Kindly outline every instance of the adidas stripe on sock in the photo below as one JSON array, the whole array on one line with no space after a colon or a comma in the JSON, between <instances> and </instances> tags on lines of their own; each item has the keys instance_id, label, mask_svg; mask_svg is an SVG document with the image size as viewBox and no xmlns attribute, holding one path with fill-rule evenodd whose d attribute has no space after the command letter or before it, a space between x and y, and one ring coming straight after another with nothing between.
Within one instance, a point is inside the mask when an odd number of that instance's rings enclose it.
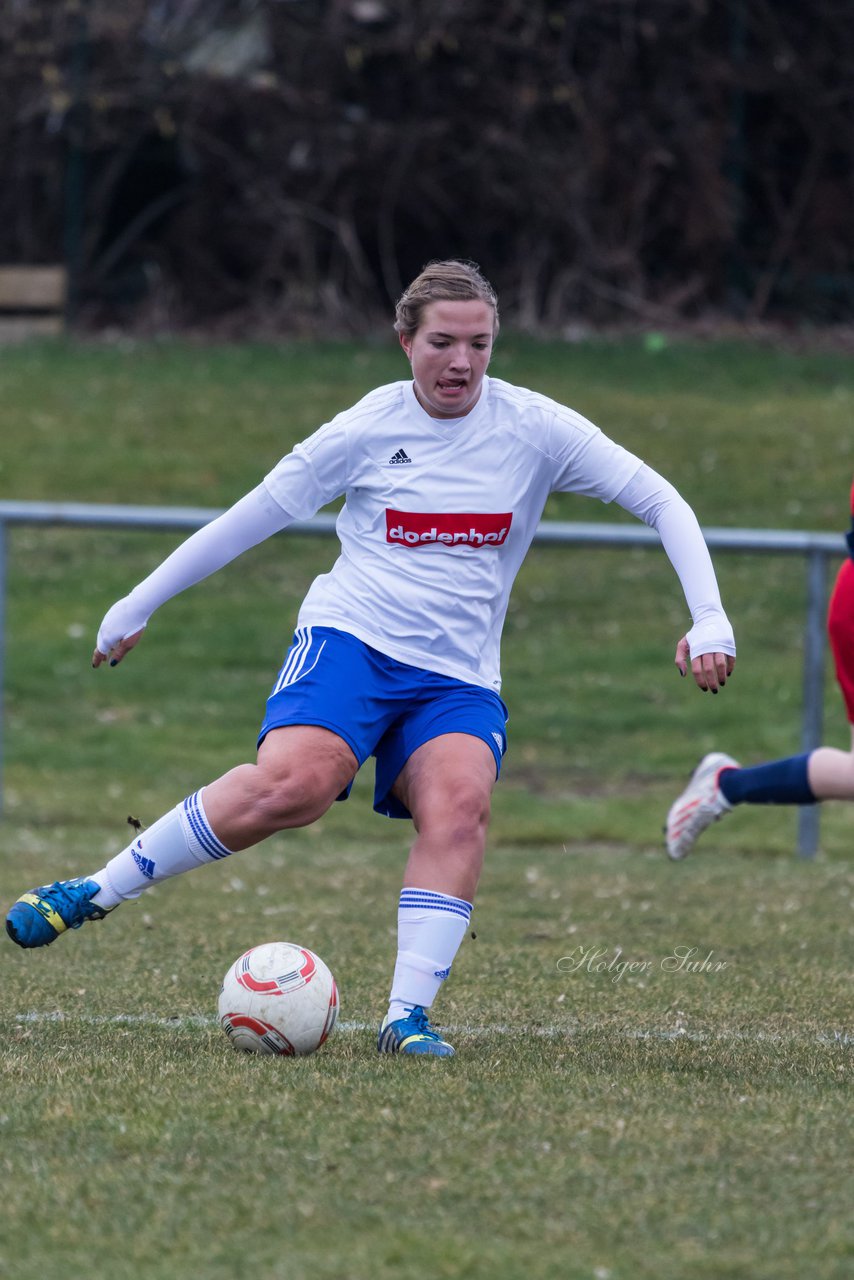
<instances>
[{"instance_id":1,"label":"adidas stripe on sock","mask_svg":"<svg viewBox=\"0 0 854 1280\"><path fill-rule=\"evenodd\" d=\"M137 897L153 884L214 860L222 859L231 853L216 836L209 824L204 809L201 790L183 801L138 836L130 845L108 862L104 868L91 877L101 888L92 901L97 905L109 910L123 901Z\"/></svg>"}]
</instances>

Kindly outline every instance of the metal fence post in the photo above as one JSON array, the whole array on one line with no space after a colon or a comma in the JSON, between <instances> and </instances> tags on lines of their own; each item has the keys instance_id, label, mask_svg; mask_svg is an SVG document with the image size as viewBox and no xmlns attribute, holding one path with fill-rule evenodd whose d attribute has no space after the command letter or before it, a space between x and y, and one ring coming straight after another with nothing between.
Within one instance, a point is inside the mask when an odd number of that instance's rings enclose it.
<instances>
[{"instance_id":1,"label":"metal fence post","mask_svg":"<svg viewBox=\"0 0 854 1280\"><path fill-rule=\"evenodd\" d=\"M825 651L824 617L826 605L826 556L821 550L811 550L807 558L807 607L804 636L802 752L809 753L822 743ZM800 806L798 814L798 852L801 857L812 858L817 852L819 841L820 813L818 805Z\"/></svg>"}]
</instances>

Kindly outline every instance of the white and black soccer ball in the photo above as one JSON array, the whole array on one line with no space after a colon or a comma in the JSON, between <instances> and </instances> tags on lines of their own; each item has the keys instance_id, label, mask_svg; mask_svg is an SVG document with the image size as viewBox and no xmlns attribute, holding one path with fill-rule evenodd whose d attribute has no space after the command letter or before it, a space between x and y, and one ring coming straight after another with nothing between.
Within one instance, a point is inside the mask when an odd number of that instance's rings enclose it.
<instances>
[{"instance_id":1,"label":"white and black soccer ball","mask_svg":"<svg viewBox=\"0 0 854 1280\"><path fill-rule=\"evenodd\" d=\"M270 942L253 947L238 958L225 975L219 996L218 1009L220 1023L235 1049L267 1055L304 1056L315 1052L326 1040L335 1026L339 1009L339 995L334 977L322 959L305 947L290 942Z\"/></svg>"}]
</instances>

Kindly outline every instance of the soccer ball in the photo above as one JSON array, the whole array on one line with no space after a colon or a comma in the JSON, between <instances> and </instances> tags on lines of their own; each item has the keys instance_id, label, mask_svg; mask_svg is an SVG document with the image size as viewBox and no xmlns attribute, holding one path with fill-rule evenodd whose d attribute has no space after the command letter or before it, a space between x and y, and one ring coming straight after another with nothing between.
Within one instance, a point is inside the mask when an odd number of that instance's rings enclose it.
<instances>
[{"instance_id":1,"label":"soccer ball","mask_svg":"<svg viewBox=\"0 0 854 1280\"><path fill-rule=\"evenodd\" d=\"M335 979L324 962L308 948L290 942L271 942L251 948L236 960L224 977L218 1001L219 1021L235 1049L267 1055L303 1056L311 1054L321 1046L335 1027L339 1009L339 997Z\"/></svg>"}]
</instances>

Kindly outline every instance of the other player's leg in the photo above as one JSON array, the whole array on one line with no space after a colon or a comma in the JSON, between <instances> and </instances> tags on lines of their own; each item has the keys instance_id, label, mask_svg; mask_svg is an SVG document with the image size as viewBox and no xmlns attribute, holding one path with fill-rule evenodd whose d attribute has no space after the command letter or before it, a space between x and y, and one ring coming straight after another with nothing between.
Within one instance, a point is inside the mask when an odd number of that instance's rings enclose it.
<instances>
[{"instance_id":1,"label":"other player's leg","mask_svg":"<svg viewBox=\"0 0 854 1280\"><path fill-rule=\"evenodd\" d=\"M673 860L680 860L687 856L697 839L707 827L727 814L732 807L721 790L720 782L723 771L740 767L733 758L723 753L715 752L703 757L693 772L687 786L669 809L665 827L667 853Z\"/></svg>"},{"instance_id":2,"label":"other player's leg","mask_svg":"<svg viewBox=\"0 0 854 1280\"><path fill-rule=\"evenodd\" d=\"M716 753L704 757L694 772L688 786L670 808L666 825L667 850L671 858L682 859L689 853L697 839L707 827L740 804L806 805L826 800L854 800L854 561L848 560L840 567L829 602L827 628L837 678L852 731L852 750L847 752L824 745L809 752L742 769L728 756Z\"/></svg>"}]
</instances>

